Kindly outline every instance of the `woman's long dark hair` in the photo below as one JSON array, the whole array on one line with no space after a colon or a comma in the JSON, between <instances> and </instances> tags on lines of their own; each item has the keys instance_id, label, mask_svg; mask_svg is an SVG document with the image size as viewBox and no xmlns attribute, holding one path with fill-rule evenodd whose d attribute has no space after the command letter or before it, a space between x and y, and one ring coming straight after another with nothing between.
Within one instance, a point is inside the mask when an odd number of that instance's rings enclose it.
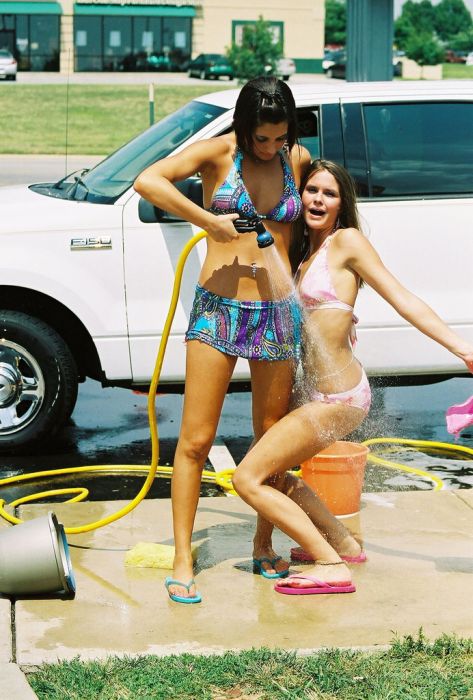
<instances>
[{"instance_id":1,"label":"woman's long dark hair","mask_svg":"<svg viewBox=\"0 0 473 700\"><path fill-rule=\"evenodd\" d=\"M311 164L300 185L300 193L302 194L310 178L317 172L326 171L333 175L338 184L341 201L341 205L336 228L355 228L361 231L361 227L356 198L356 187L354 181L349 173L343 166L328 160L316 159ZM300 217L293 225L289 255L294 274L309 250L309 237L304 235L305 227L304 219Z\"/></svg>"},{"instance_id":2,"label":"woman's long dark hair","mask_svg":"<svg viewBox=\"0 0 473 700\"><path fill-rule=\"evenodd\" d=\"M238 147L243 151L251 154L253 150L253 135L256 127L264 123L276 124L287 122L287 143L289 150L293 147L297 138L297 115L295 102L292 92L285 82L275 77L264 76L250 80L242 87L236 103L233 121L233 128L235 132Z\"/></svg>"}]
</instances>

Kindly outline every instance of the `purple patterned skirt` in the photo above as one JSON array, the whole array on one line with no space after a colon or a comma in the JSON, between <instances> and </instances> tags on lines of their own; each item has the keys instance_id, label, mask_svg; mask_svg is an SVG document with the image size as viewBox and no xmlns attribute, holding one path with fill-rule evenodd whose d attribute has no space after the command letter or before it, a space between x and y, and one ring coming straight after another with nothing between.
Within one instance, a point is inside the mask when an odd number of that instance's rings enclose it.
<instances>
[{"instance_id":1,"label":"purple patterned skirt","mask_svg":"<svg viewBox=\"0 0 473 700\"><path fill-rule=\"evenodd\" d=\"M272 361L299 358L300 352L301 320L300 308L294 295L281 300L257 301L244 301L218 296L197 284L195 297L185 341L199 340L228 355L236 356L252 360L267 360Z\"/></svg>"}]
</instances>

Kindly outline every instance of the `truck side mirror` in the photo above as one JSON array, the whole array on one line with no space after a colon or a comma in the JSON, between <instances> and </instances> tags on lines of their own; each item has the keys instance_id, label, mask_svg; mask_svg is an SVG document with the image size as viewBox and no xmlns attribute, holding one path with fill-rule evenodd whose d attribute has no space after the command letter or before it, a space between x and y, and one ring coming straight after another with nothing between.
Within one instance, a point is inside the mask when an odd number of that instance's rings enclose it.
<instances>
[{"instance_id":1,"label":"truck side mirror","mask_svg":"<svg viewBox=\"0 0 473 700\"><path fill-rule=\"evenodd\" d=\"M157 207L145 199L140 198L138 209L139 219L144 223L165 223L180 222L184 220L173 214ZM203 206L203 195L201 178L193 177L175 183L176 188L189 199L201 207Z\"/></svg>"}]
</instances>

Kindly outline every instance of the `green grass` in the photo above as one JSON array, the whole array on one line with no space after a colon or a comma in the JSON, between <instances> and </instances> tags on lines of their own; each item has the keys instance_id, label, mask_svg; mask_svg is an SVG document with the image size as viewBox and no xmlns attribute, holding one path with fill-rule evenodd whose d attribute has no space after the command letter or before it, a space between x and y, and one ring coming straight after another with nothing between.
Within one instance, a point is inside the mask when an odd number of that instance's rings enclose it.
<instances>
[{"instance_id":1,"label":"green grass","mask_svg":"<svg viewBox=\"0 0 473 700\"><path fill-rule=\"evenodd\" d=\"M10 85L3 88L0 99L0 124L8 125L8 137L0 140L0 153L29 154L62 154L66 151L66 120L67 125L67 154L108 154L149 126L149 101L147 85L69 85L16 85ZM156 121L197 96L223 88L203 86L155 86L155 117Z\"/></svg>"},{"instance_id":2,"label":"green grass","mask_svg":"<svg viewBox=\"0 0 473 700\"><path fill-rule=\"evenodd\" d=\"M473 66L468 66L464 64L460 64L444 63L442 66L442 75L443 79L473 79Z\"/></svg>"},{"instance_id":3,"label":"green grass","mask_svg":"<svg viewBox=\"0 0 473 700\"><path fill-rule=\"evenodd\" d=\"M71 155L77 154L104 155L111 152L148 127L149 119L148 85L18 85L2 86L0 101L0 124L8 124L8 137L0 140L0 154L65 154L67 130L67 152ZM155 87L155 121L160 119L195 97L205 93L229 88L221 86L159 86ZM445 79L473 79L473 67L460 64L443 64L443 75Z\"/></svg>"},{"instance_id":4,"label":"green grass","mask_svg":"<svg viewBox=\"0 0 473 700\"><path fill-rule=\"evenodd\" d=\"M194 700L344 700L471 700L473 696L473 640L464 640L445 635L433 643L427 642L421 631L416 638L410 636L394 641L388 652L368 653L330 650L307 656L298 656L291 652L256 649L239 653L228 652L221 656L195 656L188 654L167 657L111 658L103 662L75 660L42 667L39 671L28 675L28 680L40 700Z\"/></svg>"}]
</instances>

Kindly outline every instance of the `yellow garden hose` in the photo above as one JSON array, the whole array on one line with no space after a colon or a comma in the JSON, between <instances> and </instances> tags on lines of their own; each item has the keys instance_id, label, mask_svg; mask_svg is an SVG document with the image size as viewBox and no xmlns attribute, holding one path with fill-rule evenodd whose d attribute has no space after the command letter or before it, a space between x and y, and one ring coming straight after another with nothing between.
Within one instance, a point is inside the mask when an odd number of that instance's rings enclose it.
<instances>
[{"instance_id":1,"label":"yellow garden hose","mask_svg":"<svg viewBox=\"0 0 473 700\"><path fill-rule=\"evenodd\" d=\"M473 457L473 449L464 446L441 442L399 438L375 438L366 440L362 444L368 446L378 444L396 444L428 449L438 449L445 452L459 452ZM442 490L444 486L443 480L429 473L417 468L411 467L376 456L371 453L368 456L368 462L389 468L400 470L416 475L429 480L434 484L434 491Z\"/></svg>"},{"instance_id":2,"label":"yellow garden hose","mask_svg":"<svg viewBox=\"0 0 473 700\"><path fill-rule=\"evenodd\" d=\"M77 534L97 529L117 520L132 511L146 496L150 489L158 470L159 456L159 441L155 408L155 398L168 338L177 305L184 266L188 256L193 247L202 239L208 235L205 231L201 231L186 243L177 262L175 277L170 306L164 326L148 396L148 415L150 427L152 451L151 464L146 469L148 471L146 479L137 495L124 507L116 512L98 521L75 527L65 527L66 534ZM83 472L143 471L144 468L138 465L118 465L113 467L109 465L94 465L36 472L7 478L0 480L0 487L53 475L75 474ZM66 494L76 494L66 502L76 502L84 500L88 494L88 490L82 487L75 488L56 489L20 498L8 505L14 507L37 499ZM18 524L23 521L5 511L6 502L0 498L0 516L12 524ZM172 473L172 468L160 467L159 472ZM212 473L207 471L205 478Z\"/></svg>"},{"instance_id":3,"label":"yellow garden hose","mask_svg":"<svg viewBox=\"0 0 473 700\"><path fill-rule=\"evenodd\" d=\"M94 522L75 527L65 527L66 534L77 534L92 531L115 521L129 513L146 497L156 476L170 477L174 467L159 465L159 440L155 407L155 398L167 343L178 300L184 266L191 249L208 234L201 231L186 243L177 262L175 277L170 306L164 326L148 396L148 413L152 451L150 466L132 465L96 465L47 470L0 479L0 487L41 478L86 472L100 472L110 474L124 472L147 472L146 480L137 495L124 507L112 514ZM88 489L83 487L72 487L50 490L22 497L6 505L5 499L0 499L0 517L13 524L19 524L23 521L8 513L5 508L12 508L33 501L58 495L74 495L65 502L72 503L82 501L89 495ZM411 440L399 438L378 438L364 441L365 446L376 444L387 443L402 444L427 448L438 448L447 451L457 451L473 456L473 449L446 443ZM440 490L445 486L441 480L425 471L387 460L368 454L368 461L391 468L415 474L434 483L434 490ZM217 473L207 470L203 471L202 480L207 483L214 483L226 491L235 495L232 483L233 468Z\"/></svg>"}]
</instances>

